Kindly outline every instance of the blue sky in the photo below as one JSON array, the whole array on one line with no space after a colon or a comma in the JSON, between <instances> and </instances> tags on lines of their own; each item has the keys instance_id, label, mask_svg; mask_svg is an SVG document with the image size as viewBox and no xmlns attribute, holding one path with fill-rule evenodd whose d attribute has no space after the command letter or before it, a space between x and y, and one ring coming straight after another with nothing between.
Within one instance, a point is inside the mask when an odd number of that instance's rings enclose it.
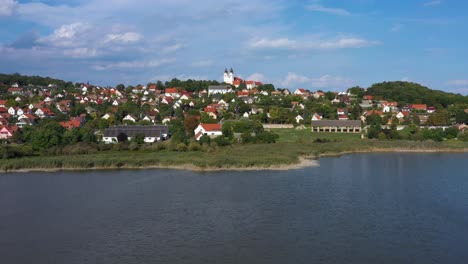
<instances>
[{"instance_id":1,"label":"blue sky","mask_svg":"<svg viewBox=\"0 0 468 264\"><path fill-rule=\"evenodd\" d=\"M237 76L272 83L279 87L333 90L342 90L355 85L366 87L374 83L383 81L406 80L420 83L435 89L468 94L468 53L466 49L468 42L468 17L464 14L468 7L468 2L456 0L348 0L344 1L332 0L291 1L283 0L199 0L114 0L30 1L0 0L0 72L30 74L55 77L76 82L89 82L102 85L136 84L176 77L182 79L215 79L221 81L223 69L233 67Z\"/></svg>"}]
</instances>

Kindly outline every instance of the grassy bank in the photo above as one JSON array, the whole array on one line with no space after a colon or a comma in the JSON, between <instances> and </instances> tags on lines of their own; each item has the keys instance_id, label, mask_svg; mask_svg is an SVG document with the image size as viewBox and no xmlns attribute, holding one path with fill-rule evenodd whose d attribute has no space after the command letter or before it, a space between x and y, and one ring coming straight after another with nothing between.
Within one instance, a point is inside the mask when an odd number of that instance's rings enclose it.
<instances>
[{"instance_id":1,"label":"grassy bank","mask_svg":"<svg viewBox=\"0 0 468 264\"><path fill-rule=\"evenodd\" d=\"M343 134L313 133L307 130L284 129L284 130L273 131L281 135L277 144L237 144L225 147L214 147L207 151L198 151L180 152L167 150L111 151L105 151L92 154L80 155L27 157L27 158L1 160L0 170L5 171L45 169L43 170L64 169L78 169L135 168L158 167L194 169L207 169L275 168L299 163L301 157L308 157L317 158L323 155L334 155L342 153L358 152L407 151L420 151L463 152L468 151L468 142L462 142L455 140L441 142L423 141L384 141L361 139L359 134Z\"/></svg>"}]
</instances>

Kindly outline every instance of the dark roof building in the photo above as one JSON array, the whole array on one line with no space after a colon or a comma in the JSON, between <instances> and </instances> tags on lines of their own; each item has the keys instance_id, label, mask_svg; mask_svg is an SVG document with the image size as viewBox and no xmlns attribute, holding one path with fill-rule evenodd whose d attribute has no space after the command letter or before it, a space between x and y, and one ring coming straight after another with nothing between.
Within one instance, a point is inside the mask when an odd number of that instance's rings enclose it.
<instances>
[{"instance_id":1,"label":"dark roof building","mask_svg":"<svg viewBox=\"0 0 468 264\"><path fill-rule=\"evenodd\" d=\"M313 132L332 132L353 133L360 133L361 131L361 121L359 120L313 120L311 124L311 128Z\"/></svg>"},{"instance_id":2,"label":"dark roof building","mask_svg":"<svg viewBox=\"0 0 468 264\"><path fill-rule=\"evenodd\" d=\"M169 131L168 127L164 125L155 125L153 126L116 126L108 128L104 130L103 141L107 143L116 143L118 135L122 133L126 135L129 140L130 140L137 135L144 135L145 139L145 142L150 143L160 140L166 139L168 137Z\"/></svg>"}]
</instances>

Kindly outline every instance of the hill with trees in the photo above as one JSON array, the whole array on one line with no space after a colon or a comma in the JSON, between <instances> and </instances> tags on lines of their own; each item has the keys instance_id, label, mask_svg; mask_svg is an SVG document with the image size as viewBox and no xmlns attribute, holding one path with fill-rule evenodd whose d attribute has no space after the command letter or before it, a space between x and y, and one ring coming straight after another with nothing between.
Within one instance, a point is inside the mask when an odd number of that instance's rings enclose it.
<instances>
[{"instance_id":1,"label":"hill with trees","mask_svg":"<svg viewBox=\"0 0 468 264\"><path fill-rule=\"evenodd\" d=\"M429 88L413 82L393 81L395 82L385 82L374 84L369 88L367 89L366 94L371 95L377 98L383 98L381 99L396 101L401 106L408 104L426 104L429 106L441 105L445 108L452 104L468 104L468 96L464 96L460 94L449 93L437 90L433 90Z\"/></svg>"}]
</instances>

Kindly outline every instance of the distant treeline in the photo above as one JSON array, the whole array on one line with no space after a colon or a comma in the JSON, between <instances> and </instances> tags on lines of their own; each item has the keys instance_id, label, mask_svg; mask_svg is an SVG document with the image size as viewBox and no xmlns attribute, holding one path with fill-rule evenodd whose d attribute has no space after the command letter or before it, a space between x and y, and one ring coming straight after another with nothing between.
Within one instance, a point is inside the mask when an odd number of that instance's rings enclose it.
<instances>
[{"instance_id":1,"label":"distant treeline","mask_svg":"<svg viewBox=\"0 0 468 264\"><path fill-rule=\"evenodd\" d=\"M435 90L429 88L416 83L399 81L394 82L384 82L375 84L368 88L366 94L387 100L395 101L399 103L399 105L412 104L426 104L429 106L435 106L439 104L445 108L452 104L468 104L468 96Z\"/></svg>"},{"instance_id":2,"label":"distant treeline","mask_svg":"<svg viewBox=\"0 0 468 264\"><path fill-rule=\"evenodd\" d=\"M22 75L18 73L12 74L0 74L0 85L3 84L3 86L10 86L16 84L20 86L34 85L39 86L47 86L50 84L56 85L63 88L75 86L72 82L68 82L61 80L48 77L32 76L28 76Z\"/></svg>"}]
</instances>

